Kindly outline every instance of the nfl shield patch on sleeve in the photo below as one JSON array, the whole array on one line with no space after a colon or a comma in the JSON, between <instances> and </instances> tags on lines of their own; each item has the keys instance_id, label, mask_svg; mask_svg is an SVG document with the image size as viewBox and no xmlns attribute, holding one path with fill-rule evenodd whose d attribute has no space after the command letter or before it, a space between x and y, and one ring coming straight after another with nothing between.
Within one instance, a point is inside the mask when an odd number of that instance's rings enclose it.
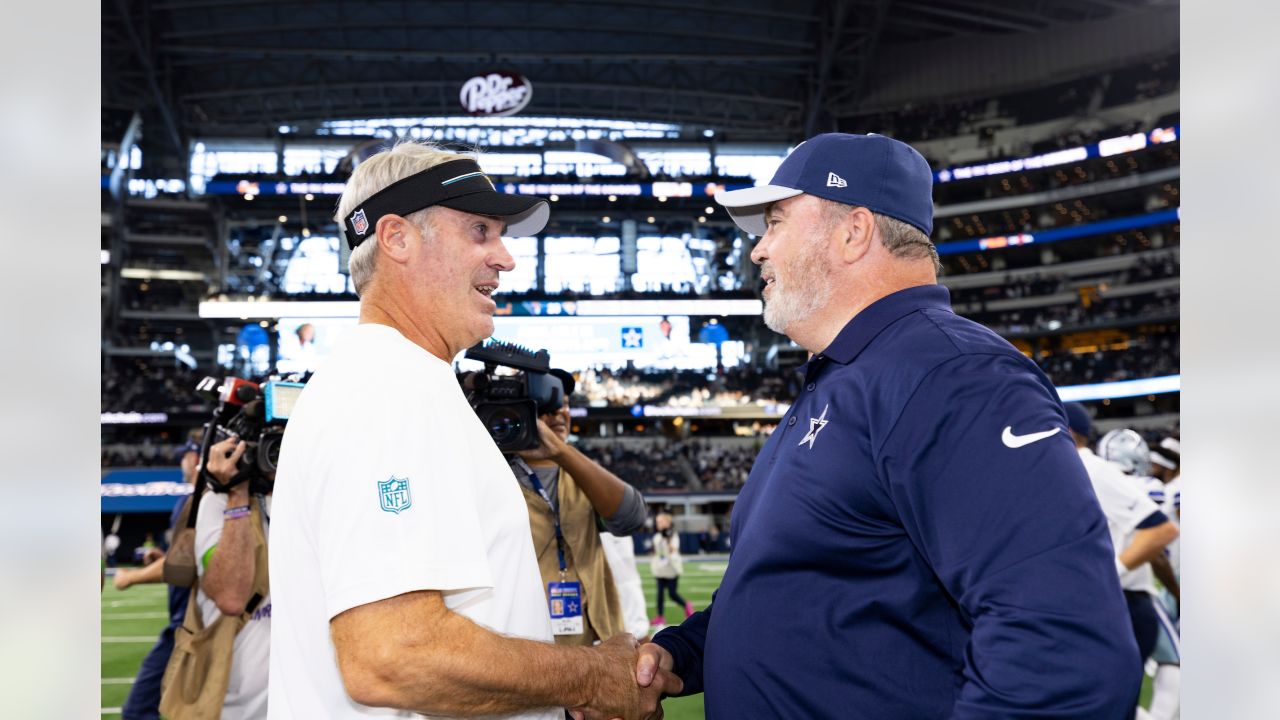
<instances>
[{"instance_id":1,"label":"nfl shield patch on sleeve","mask_svg":"<svg viewBox=\"0 0 1280 720\"><path fill-rule=\"evenodd\" d=\"M411 506L412 501L408 478L397 478L393 476L386 481L378 482L379 498L381 509L385 511L398 514Z\"/></svg>"}]
</instances>

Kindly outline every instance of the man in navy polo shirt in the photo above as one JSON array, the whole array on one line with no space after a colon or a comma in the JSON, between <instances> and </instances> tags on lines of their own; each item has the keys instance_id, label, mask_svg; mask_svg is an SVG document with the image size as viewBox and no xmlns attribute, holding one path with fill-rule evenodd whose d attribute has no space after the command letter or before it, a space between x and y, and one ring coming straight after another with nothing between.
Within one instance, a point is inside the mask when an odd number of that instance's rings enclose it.
<instances>
[{"instance_id":1,"label":"man in navy polo shirt","mask_svg":"<svg viewBox=\"0 0 1280 720\"><path fill-rule=\"evenodd\" d=\"M740 227L761 237L752 254L764 281L765 323L811 352L799 397L762 450L735 506L731 525L732 557L712 605L643 646L636 674L641 685L652 684L655 667L674 668L687 693L704 692L708 719L749 718L1129 718L1140 687L1137 653L1116 573L1107 524L1077 453L1054 387L1035 365L989 329L953 314L947 290L937 284L938 254L927 236L932 228L931 171L922 156L903 143L878 135L825 134L801 144L783 162L770 185L716 195Z\"/></svg>"}]
</instances>

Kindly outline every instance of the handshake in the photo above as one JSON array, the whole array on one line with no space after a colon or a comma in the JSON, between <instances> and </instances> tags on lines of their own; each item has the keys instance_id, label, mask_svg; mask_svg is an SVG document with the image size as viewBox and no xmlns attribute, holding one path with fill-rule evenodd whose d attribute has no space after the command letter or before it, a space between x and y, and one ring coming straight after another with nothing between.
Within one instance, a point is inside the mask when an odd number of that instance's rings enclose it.
<instances>
[{"instance_id":1,"label":"handshake","mask_svg":"<svg viewBox=\"0 0 1280 720\"><path fill-rule=\"evenodd\" d=\"M631 720L635 719L656 720L663 718L661 697L679 693L683 687L683 681L672 672L673 658L667 650L654 643L639 644L631 635L623 633L589 650L594 654L590 700L583 705L569 709L570 715L577 720Z\"/></svg>"}]
</instances>

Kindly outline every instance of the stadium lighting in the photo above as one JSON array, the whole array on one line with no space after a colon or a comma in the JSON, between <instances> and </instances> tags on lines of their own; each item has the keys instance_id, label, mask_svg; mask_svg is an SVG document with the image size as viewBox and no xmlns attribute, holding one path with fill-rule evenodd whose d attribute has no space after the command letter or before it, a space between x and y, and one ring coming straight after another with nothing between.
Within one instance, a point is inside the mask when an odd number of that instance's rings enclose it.
<instances>
[{"instance_id":1,"label":"stadium lighting","mask_svg":"<svg viewBox=\"0 0 1280 720\"><path fill-rule=\"evenodd\" d=\"M1096 400L1103 399L1107 405L1110 399L1160 394L1172 392L1180 392L1180 374L1159 377L1115 382L1058 387L1059 398L1064 402Z\"/></svg>"},{"instance_id":2,"label":"stadium lighting","mask_svg":"<svg viewBox=\"0 0 1280 720\"><path fill-rule=\"evenodd\" d=\"M616 202L617 200L617 196L615 195L609 195L608 198L609 202Z\"/></svg>"},{"instance_id":3,"label":"stadium lighting","mask_svg":"<svg viewBox=\"0 0 1280 720\"><path fill-rule=\"evenodd\" d=\"M277 220L281 223L285 223L289 220L288 219L286 215L280 215Z\"/></svg>"},{"instance_id":4,"label":"stadium lighting","mask_svg":"<svg viewBox=\"0 0 1280 720\"><path fill-rule=\"evenodd\" d=\"M609 223L612 219L608 216L604 216L603 218L602 216L602 222L605 223Z\"/></svg>"},{"instance_id":5,"label":"stadium lighting","mask_svg":"<svg viewBox=\"0 0 1280 720\"><path fill-rule=\"evenodd\" d=\"M304 196L306 201L310 201L314 200L314 196L312 193L308 193Z\"/></svg>"},{"instance_id":6,"label":"stadium lighting","mask_svg":"<svg viewBox=\"0 0 1280 720\"><path fill-rule=\"evenodd\" d=\"M559 200L559 196L555 194L552 194L548 199L552 202L556 202Z\"/></svg>"}]
</instances>

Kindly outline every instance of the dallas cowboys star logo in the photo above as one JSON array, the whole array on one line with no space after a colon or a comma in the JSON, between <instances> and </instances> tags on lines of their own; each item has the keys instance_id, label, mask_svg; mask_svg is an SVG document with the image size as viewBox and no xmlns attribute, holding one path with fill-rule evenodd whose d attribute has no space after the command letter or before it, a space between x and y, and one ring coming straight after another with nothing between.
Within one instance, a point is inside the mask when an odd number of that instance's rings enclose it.
<instances>
[{"instance_id":1,"label":"dallas cowboys star logo","mask_svg":"<svg viewBox=\"0 0 1280 720\"><path fill-rule=\"evenodd\" d=\"M812 450L818 434L829 422L826 418L829 407L829 404L824 407L822 414L817 418L810 418L810 427L808 432L801 440L798 444L803 445L808 444L810 450Z\"/></svg>"}]
</instances>

